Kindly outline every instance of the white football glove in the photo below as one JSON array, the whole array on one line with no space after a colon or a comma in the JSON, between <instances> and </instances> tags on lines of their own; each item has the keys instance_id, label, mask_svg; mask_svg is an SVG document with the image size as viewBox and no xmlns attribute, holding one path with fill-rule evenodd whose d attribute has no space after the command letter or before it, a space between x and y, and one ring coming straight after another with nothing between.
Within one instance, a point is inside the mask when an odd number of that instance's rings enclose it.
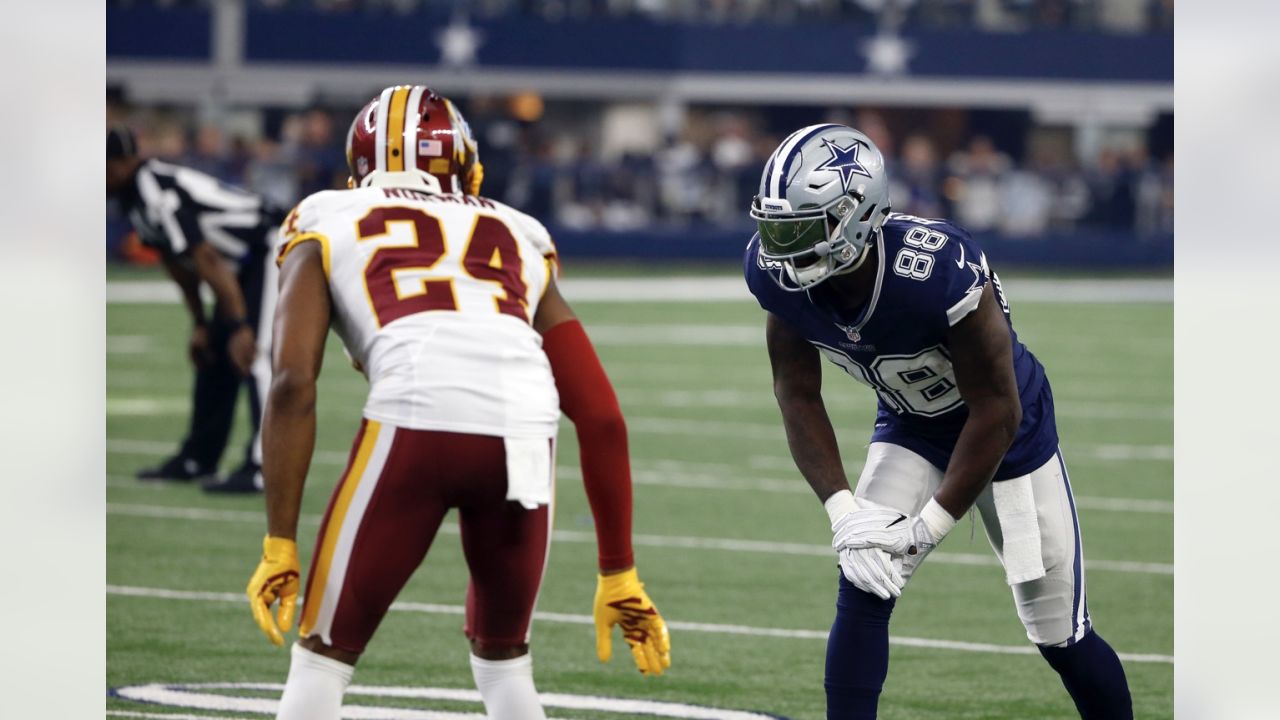
<instances>
[{"instance_id":1,"label":"white football glove","mask_svg":"<svg viewBox=\"0 0 1280 720\"><path fill-rule=\"evenodd\" d=\"M851 518L870 521L873 526L885 523L859 517L862 512L849 490L842 490L827 500L825 506L832 523L833 537L832 547L837 553L842 573L847 580L859 589L886 600L899 597L905 582L900 572L902 561L891 557L888 552L876 547L848 547L846 541L852 529ZM884 512L896 518L899 514L885 509ZM890 518L886 516L880 520L887 522Z\"/></svg>"},{"instance_id":2,"label":"white football glove","mask_svg":"<svg viewBox=\"0 0 1280 720\"><path fill-rule=\"evenodd\" d=\"M892 558L889 554L879 548L853 549L845 548L838 551L839 563L843 576L857 588L885 600L900 597L905 581L899 569L904 565L902 560Z\"/></svg>"},{"instance_id":3,"label":"white football glove","mask_svg":"<svg viewBox=\"0 0 1280 720\"><path fill-rule=\"evenodd\" d=\"M956 521L932 497L918 515L909 517L891 509L873 505L864 500L859 506L859 510L846 514L833 529L835 536L834 545L838 540L840 549L879 548L902 560L902 573L909 578L924 559L955 526Z\"/></svg>"}]
</instances>

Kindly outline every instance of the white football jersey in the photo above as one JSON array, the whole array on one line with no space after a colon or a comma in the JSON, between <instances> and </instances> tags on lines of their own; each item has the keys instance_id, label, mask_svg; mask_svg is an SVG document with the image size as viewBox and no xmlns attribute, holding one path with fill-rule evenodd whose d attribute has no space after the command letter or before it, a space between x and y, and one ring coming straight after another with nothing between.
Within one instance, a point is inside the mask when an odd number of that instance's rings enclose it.
<instances>
[{"instance_id":1,"label":"white football jersey","mask_svg":"<svg viewBox=\"0 0 1280 720\"><path fill-rule=\"evenodd\" d=\"M281 228L279 262L300 242L319 241L333 305L333 325L351 357L362 367L370 383L364 417L402 427L507 437L554 438L559 421L559 399L540 336L530 324L553 273L555 248L545 228L535 219L490 199L454 194L438 194L412 188L368 187L315 193L298 205Z\"/></svg>"}]
</instances>

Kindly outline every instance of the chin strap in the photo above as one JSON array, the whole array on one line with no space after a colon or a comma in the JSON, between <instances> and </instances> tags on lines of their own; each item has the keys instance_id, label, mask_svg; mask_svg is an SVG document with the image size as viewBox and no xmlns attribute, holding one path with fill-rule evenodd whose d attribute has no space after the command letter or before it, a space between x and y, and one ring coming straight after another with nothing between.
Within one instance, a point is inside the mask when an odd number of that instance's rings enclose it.
<instances>
[{"instance_id":1,"label":"chin strap","mask_svg":"<svg viewBox=\"0 0 1280 720\"><path fill-rule=\"evenodd\" d=\"M482 164L477 160L473 165L466 179L466 193L473 196L479 196L484 177L484 169Z\"/></svg>"}]
</instances>

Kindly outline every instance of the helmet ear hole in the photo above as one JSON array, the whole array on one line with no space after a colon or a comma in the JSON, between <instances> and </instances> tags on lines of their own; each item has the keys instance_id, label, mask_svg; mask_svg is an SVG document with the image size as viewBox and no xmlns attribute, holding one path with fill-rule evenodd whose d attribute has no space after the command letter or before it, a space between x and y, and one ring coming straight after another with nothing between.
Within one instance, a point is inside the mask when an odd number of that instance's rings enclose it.
<instances>
[{"instance_id":1,"label":"helmet ear hole","mask_svg":"<svg viewBox=\"0 0 1280 720\"><path fill-rule=\"evenodd\" d=\"M861 218L860 222L866 223L872 216L876 209L876 205L872 205Z\"/></svg>"}]
</instances>

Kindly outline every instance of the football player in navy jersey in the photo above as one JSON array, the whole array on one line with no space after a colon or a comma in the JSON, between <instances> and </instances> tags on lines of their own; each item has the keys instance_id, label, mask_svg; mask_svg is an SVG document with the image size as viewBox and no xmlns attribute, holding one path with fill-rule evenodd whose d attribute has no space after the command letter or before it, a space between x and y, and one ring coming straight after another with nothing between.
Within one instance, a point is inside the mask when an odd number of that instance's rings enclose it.
<instances>
[{"instance_id":1,"label":"football player in navy jersey","mask_svg":"<svg viewBox=\"0 0 1280 720\"><path fill-rule=\"evenodd\" d=\"M845 125L825 124L801 128L786 139L768 160L750 214L759 226L743 257L746 282L766 314L766 337L776 395L794 462L827 509L841 569L836 616L829 636L825 680L829 719L873 719L888 667L888 622L896 600L921 563L975 504L1004 571L1029 639L1059 675L1083 718L1133 718L1125 672L1114 650L1093 629L1086 598L1080 530L1066 467L1059 451L1052 396L1044 368L1013 332L1007 300L981 249L964 230L950 222L891 213L883 156L866 135ZM878 413L856 492L851 492L821 392L821 356L833 362L878 394Z\"/></svg>"}]
</instances>

